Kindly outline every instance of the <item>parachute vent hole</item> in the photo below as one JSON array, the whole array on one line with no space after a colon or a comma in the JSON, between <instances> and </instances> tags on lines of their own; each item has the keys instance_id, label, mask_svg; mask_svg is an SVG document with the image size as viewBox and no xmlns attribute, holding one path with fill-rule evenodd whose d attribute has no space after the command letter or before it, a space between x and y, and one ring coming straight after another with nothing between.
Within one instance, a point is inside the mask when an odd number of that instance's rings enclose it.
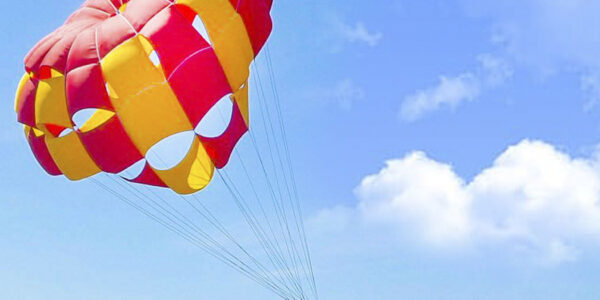
<instances>
[{"instance_id":1,"label":"parachute vent hole","mask_svg":"<svg viewBox=\"0 0 600 300\"><path fill-rule=\"evenodd\" d=\"M75 128L81 132L87 132L92 130L98 127L106 122L114 116L114 112L102 109L89 108L87 109L83 109L75 113L72 118Z\"/></svg>"},{"instance_id":2,"label":"parachute vent hole","mask_svg":"<svg viewBox=\"0 0 600 300\"><path fill-rule=\"evenodd\" d=\"M206 42L212 46L212 42L208 33L208 31L204 23L201 18L200 18L197 14L192 23L192 25L196 30L204 39Z\"/></svg>"},{"instance_id":3,"label":"parachute vent hole","mask_svg":"<svg viewBox=\"0 0 600 300\"><path fill-rule=\"evenodd\" d=\"M168 170L177 166L188 154L193 144L196 137L193 131L186 131L184 132L177 133L163 139L151 147L146 154L146 158L148 162L154 169L161 170Z\"/></svg>"},{"instance_id":4,"label":"parachute vent hole","mask_svg":"<svg viewBox=\"0 0 600 300\"><path fill-rule=\"evenodd\" d=\"M119 176L125 179L129 180L133 180L140 176L143 171L146 164L146 161L147 160L143 159L133 164L121 172L117 174Z\"/></svg>"},{"instance_id":5,"label":"parachute vent hole","mask_svg":"<svg viewBox=\"0 0 600 300\"><path fill-rule=\"evenodd\" d=\"M198 135L205 137L212 138L220 136L225 132L229 125L233 110L233 103L231 99L231 94L228 94L220 99L204 116L198 125L196 126L195 131Z\"/></svg>"},{"instance_id":6,"label":"parachute vent hole","mask_svg":"<svg viewBox=\"0 0 600 300\"><path fill-rule=\"evenodd\" d=\"M155 66L159 66L161 62L160 61L158 54L157 55L156 51L153 51L149 54L149 58Z\"/></svg>"},{"instance_id":7,"label":"parachute vent hole","mask_svg":"<svg viewBox=\"0 0 600 300\"><path fill-rule=\"evenodd\" d=\"M84 124L90 120L97 110L98 109L84 109L77 112L73 115L72 119L74 124L75 124L76 128L82 128Z\"/></svg>"}]
</instances>

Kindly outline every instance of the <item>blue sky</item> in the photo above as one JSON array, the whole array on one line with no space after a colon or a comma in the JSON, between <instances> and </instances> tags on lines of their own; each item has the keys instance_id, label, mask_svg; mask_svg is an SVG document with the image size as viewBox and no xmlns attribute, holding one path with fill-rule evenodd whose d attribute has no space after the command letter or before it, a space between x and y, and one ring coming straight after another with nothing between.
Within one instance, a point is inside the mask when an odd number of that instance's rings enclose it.
<instances>
[{"instance_id":1,"label":"blue sky","mask_svg":"<svg viewBox=\"0 0 600 300\"><path fill-rule=\"evenodd\" d=\"M600 7L595 1L488 0L414 1L358 1L311 0L305 1L273 1L274 34L269 42L286 122L322 299L599 299L597 280L600 261L596 255L600 238L600 59L599 19L594 14ZM87 181L75 182L47 176L35 163L13 113L13 93L22 72L22 59L33 44L60 24L81 2L77 0L60 1L26 1L6 3L0 21L1 94L7 103L0 112L0 187L0 297L10 299L268 299L273 296L189 245ZM217 185L199 196L213 204L224 193ZM234 215L223 213L225 221L235 225ZM248 148L241 145L239 155L247 155Z\"/></svg>"}]
</instances>

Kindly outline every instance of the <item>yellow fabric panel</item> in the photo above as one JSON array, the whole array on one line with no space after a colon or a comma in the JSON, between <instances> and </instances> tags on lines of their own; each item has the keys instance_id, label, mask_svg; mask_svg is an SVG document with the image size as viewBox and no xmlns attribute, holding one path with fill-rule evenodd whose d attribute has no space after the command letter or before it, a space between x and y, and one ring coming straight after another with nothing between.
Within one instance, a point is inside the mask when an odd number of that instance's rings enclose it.
<instances>
[{"instance_id":1,"label":"yellow fabric panel","mask_svg":"<svg viewBox=\"0 0 600 300\"><path fill-rule=\"evenodd\" d=\"M26 137L29 137L30 131L33 129L30 126L26 125L24 125L24 132Z\"/></svg>"},{"instance_id":2,"label":"yellow fabric panel","mask_svg":"<svg viewBox=\"0 0 600 300\"><path fill-rule=\"evenodd\" d=\"M118 11L119 9L119 12L123 13L126 9L127 7L127 3L123 4L119 7Z\"/></svg>"},{"instance_id":3,"label":"yellow fabric panel","mask_svg":"<svg viewBox=\"0 0 600 300\"><path fill-rule=\"evenodd\" d=\"M42 80L39 81L35 100L35 112L36 124L38 128L45 131L46 130L44 124L50 124L62 126L66 128L69 128L73 126L67 108L65 92L65 83L64 76L60 76Z\"/></svg>"},{"instance_id":4,"label":"yellow fabric panel","mask_svg":"<svg viewBox=\"0 0 600 300\"><path fill-rule=\"evenodd\" d=\"M187 118L176 97L167 83L164 83L149 87L137 95L130 96L125 103L116 110L123 125L127 133L132 140L134 144L143 155L155 144L167 137L179 132L193 130L193 127Z\"/></svg>"},{"instance_id":5,"label":"yellow fabric panel","mask_svg":"<svg viewBox=\"0 0 600 300\"><path fill-rule=\"evenodd\" d=\"M36 137L40 137L44 135L44 132L35 128L32 128L32 130L33 130Z\"/></svg>"},{"instance_id":6,"label":"yellow fabric panel","mask_svg":"<svg viewBox=\"0 0 600 300\"><path fill-rule=\"evenodd\" d=\"M152 51L151 45L146 43L145 37L137 36L120 45L104 58L102 62L102 69L105 79L109 86L111 101L127 133L132 140L134 144L143 155L155 144L164 138L183 131L194 130L176 96L168 84L161 68L154 66L147 54Z\"/></svg>"},{"instance_id":7,"label":"yellow fabric panel","mask_svg":"<svg viewBox=\"0 0 600 300\"><path fill-rule=\"evenodd\" d=\"M116 108L129 97L150 86L157 83L165 82L164 76L161 70L155 67L149 58L141 42L142 37L136 36L123 43L111 51L107 56L102 59L101 64L102 72L105 80L115 93L110 95L117 99L111 99Z\"/></svg>"},{"instance_id":8,"label":"yellow fabric panel","mask_svg":"<svg viewBox=\"0 0 600 300\"><path fill-rule=\"evenodd\" d=\"M60 71L53 69L51 69L51 77L53 78L63 76L63 75Z\"/></svg>"},{"instance_id":9,"label":"yellow fabric panel","mask_svg":"<svg viewBox=\"0 0 600 300\"><path fill-rule=\"evenodd\" d=\"M238 106L243 117L247 127L249 128L250 121L249 118L248 92L248 85L246 82L242 88L233 93L233 98L235 102Z\"/></svg>"},{"instance_id":10,"label":"yellow fabric panel","mask_svg":"<svg viewBox=\"0 0 600 300\"><path fill-rule=\"evenodd\" d=\"M18 112L19 104L20 106L19 100L23 89L25 85L30 78L29 73L28 75L27 73L23 75L20 81L16 92L15 99L15 112Z\"/></svg>"},{"instance_id":11,"label":"yellow fabric panel","mask_svg":"<svg viewBox=\"0 0 600 300\"><path fill-rule=\"evenodd\" d=\"M34 134L36 137L40 137L44 135L44 132L41 131L33 127L27 126L29 125L24 125L24 130L26 138L27 136L28 138L30 133L33 129Z\"/></svg>"},{"instance_id":12,"label":"yellow fabric panel","mask_svg":"<svg viewBox=\"0 0 600 300\"><path fill-rule=\"evenodd\" d=\"M48 149L54 161L60 170L65 176L71 180L80 180L101 172L101 171L89 155L83 145L76 132L72 132L63 137L57 138L47 135L45 139Z\"/></svg>"},{"instance_id":13,"label":"yellow fabric panel","mask_svg":"<svg viewBox=\"0 0 600 300\"><path fill-rule=\"evenodd\" d=\"M181 194L191 194L207 186L211 179L214 171L214 167L210 158L206 152L198 138L195 138L190 150L187 155L178 165L171 169L167 170L154 170L161 180L175 192Z\"/></svg>"},{"instance_id":14,"label":"yellow fabric panel","mask_svg":"<svg viewBox=\"0 0 600 300\"><path fill-rule=\"evenodd\" d=\"M200 17L204 23L213 44L213 47L217 55L227 77L232 90L237 91L249 76L249 68L254 56L252 45L242 18L228 0L178 0L177 3L186 5L193 9Z\"/></svg>"},{"instance_id":15,"label":"yellow fabric panel","mask_svg":"<svg viewBox=\"0 0 600 300\"><path fill-rule=\"evenodd\" d=\"M115 113L107 110L99 109L94 112L94 113L91 118L84 123L79 129L79 131L84 132L82 133L88 132L98 127L107 121L115 115Z\"/></svg>"}]
</instances>

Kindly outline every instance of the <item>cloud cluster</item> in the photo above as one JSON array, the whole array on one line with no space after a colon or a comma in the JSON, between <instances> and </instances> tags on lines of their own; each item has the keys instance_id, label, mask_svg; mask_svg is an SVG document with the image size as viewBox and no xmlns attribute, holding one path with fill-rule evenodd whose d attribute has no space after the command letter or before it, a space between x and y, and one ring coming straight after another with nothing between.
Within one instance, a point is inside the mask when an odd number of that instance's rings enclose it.
<instances>
[{"instance_id":1,"label":"cloud cluster","mask_svg":"<svg viewBox=\"0 0 600 300\"><path fill-rule=\"evenodd\" d=\"M600 62L599 58L600 48L600 36L596 32L600 25L600 19L596 16L600 8L600 2L591 0L561 1L526 0L509 0L505 1L489 0L462 0L464 7L473 15L491 20L493 30L492 40L508 58L521 66L532 68L543 75L553 74L559 72L573 72L580 76L582 88L588 100L585 108L590 109L600 98L594 83L600 81Z\"/></svg>"},{"instance_id":2,"label":"cloud cluster","mask_svg":"<svg viewBox=\"0 0 600 300\"><path fill-rule=\"evenodd\" d=\"M503 83L512 73L511 67L505 62L510 61L514 66L532 70L543 77L562 72L573 73L579 76L583 95L588 99L584 108L589 111L600 102L600 62L599 58L600 48L600 35L595 33L600 26L600 19L595 12L600 11L600 2L591 0L559 1L525 0L521 1L513 0L502 1L494 0L462 0L463 5L471 15L491 20L491 40L497 47L497 57L480 56L479 60L484 68L489 67L497 76L494 84L494 73L490 74L486 85L482 83L481 75L476 72L468 72L454 76L442 76L438 85L417 91L403 99L400 115L404 120L413 121L420 118L427 113L445 106L455 107L464 102L470 101L479 96L483 90L495 87Z\"/></svg>"},{"instance_id":3,"label":"cloud cluster","mask_svg":"<svg viewBox=\"0 0 600 300\"><path fill-rule=\"evenodd\" d=\"M418 120L428 113L444 107L455 108L464 102L471 101L478 97L484 91L499 86L512 76L512 70L506 62L499 58L488 54L479 55L480 68L476 71L463 73L456 76L440 76L439 83L434 86L417 91L405 97L401 105L400 112L401 119L410 122Z\"/></svg>"},{"instance_id":4,"label":"cloud cluster","mask_svg":"<svg viewBox=\"0 0 600 300\"><path fill-rule=\"evenodd\" d=\"M328 216L339 225L348 223L347 217L330 217L336 212L355 217L361 223L382 225L389 230L436 249L462 249L474 247L497 247L531 258L538 264L553 265L577 259L585 249L600 241L600 156L585 158L574 158L541 141L524 140L520 143L510 147L496 159L492 166L482 171L468 182L455 173L450 165L435 161L422 152L413 152L400 159L390 160L380 172L366 177L355 190L359 203L352 213L338 208L320 216Z\"/></svg>"}]
</instances>

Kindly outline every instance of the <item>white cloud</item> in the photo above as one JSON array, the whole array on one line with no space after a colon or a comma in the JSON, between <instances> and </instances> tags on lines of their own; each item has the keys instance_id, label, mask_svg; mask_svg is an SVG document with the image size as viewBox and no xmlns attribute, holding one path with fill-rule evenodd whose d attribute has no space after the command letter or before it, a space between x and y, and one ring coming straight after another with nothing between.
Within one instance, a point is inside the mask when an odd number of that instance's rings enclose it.
<instances>
[{"instance_id":1,"label":"white cloud","mask_svg":"<svg viewBox=\"0 0 600 300\"><path fill-rule=\"evenodd\" d=\"M449 106L453 108L465 101L469 101L475 99L480 93L480 83L477 77L471 73L465 73L454 77L449 77L441 76L439 82L436 86L421 90L405 97L401 107L400 114L401 118L407 121L414 121L420 118L427 113L438 109L442 106Z\"/></svg>"},{"instance_id":2,"label":"white cloud","mask_svg":"<svg viewBox=\"0 0 600 300\"><path fill-rule=\"evenodd\" d=\"M353 25L349 25L342 22L338 20L336 23L338 31L344 38L350 42L361 42L366 44L371 47L377 46L379 42L382 38L383 34L379 32L371 32L368 30L363 22L358 22Z\"/></svg>"},{"instance_id":3,"label":"white cloud","mask_svg":"<svg viewBox=\"0 0 600 300\"><path fill-rule=\"evenodd\" d=\"M455 107L464 102L472 100L485 90L496 87L512 76L512 68L507 61L516 66L532 69L543 76L547 76L560 72L576 73L580 78L581 87L587 99L584 109L591 110L600 100L600 62L600 36L595 32L600 26L600 19L595 12L600 11L600 2L589 0L559 1L527 0L520 1L514 0L501 1L495 0L461 0L471 14L491 20L492 26L491 41L499 47L496 56L482 55L478 57L481 67L478 71L466 72L457 76L444 76L436 86L420 90L404 98L401 110L401 116L404 120L413 121L420 118L425 114L444 106Z\"/></svg>"},{"instance_id":4,"label":"white cloud","mask_svg":"<svg viewBox=\"0 0 600 300\"><path fill-rule=\"evenodd\" d=\"M494 88L501 85L513 75L512 68L501 58L488 54L483 54L476 57L480 64L479 69L473 72L467 72L453 77L441 76L437 85L425 89L419 90L405 97L401 105L400 112L400 117L404 120L409 122L418 120L428 113L432 112L446 106L454 109L464 102L471 101L477 98L485 90Z\"/></svg>"},{"instance_id":5,"label":"white cloud","mask_svg":"<svg viewBox=\"0 0 600 300\"><path fill-rule=\"evenodd\" d=\"M384 225L391 231L437 249L458 249L496 247L505 252L526 257L541 265L553 265L578 259L585 249L600 241L600 156L596 155L589 158L574 158L543 142L526 140L509 148L497 158L492 166L482 171L468 183L454 172L450 165L435 161L421 152L413 152L400 159L390 160L380 172L366 177L355 190L359 201L354 214L338 209L344 216L336 219L338 225L347 223L349 217L355 216L360 223Z\"/></svg>"},{"instance_id":6,"label":"white cloud","mask_svg":"<svg viewBox=\"0 0 600 300\"><path fill-rule=\"evenodd\" d=\"M438 245L464 241L470 234L471 227L468 208L470 200L465 190L463 181L455 175L450 166L438 163L428 159L423 152L415 152L402 159L388 161L386 167L377 174L366 177L355 191L361 200L359 207L360 212L370 221L382 222L411 228L411 231L418 231L420 236L428 242Z\"/></svg>"}]
</instances>

